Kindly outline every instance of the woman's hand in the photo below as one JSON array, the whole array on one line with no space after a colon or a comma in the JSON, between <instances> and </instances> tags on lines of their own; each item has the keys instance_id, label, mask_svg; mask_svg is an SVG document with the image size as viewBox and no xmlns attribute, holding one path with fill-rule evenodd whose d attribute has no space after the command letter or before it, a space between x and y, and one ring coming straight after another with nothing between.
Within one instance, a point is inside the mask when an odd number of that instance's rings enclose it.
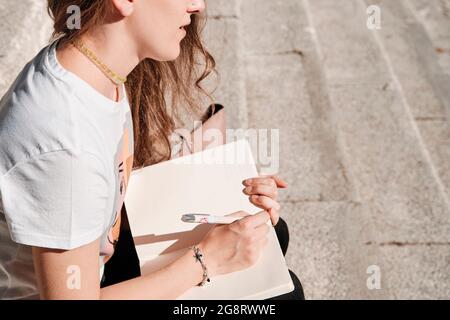
<instances>
[{"instance_id":1,"label":"woman's hand","mask_svg":"<svg viewBox=\"0 0 450 320\"><path fill-rule=\"evenodd\" d=\"M256 206L269 212L273 226L277 225L279 218L279 214L281 207L277 201L278 193L278 188L285 188L288 186L287 183L280 178L274 175L270 175L266 176L262 175L261 176L244 180L243 185L247 187L243 189L244 194L248 195L250 202Z\"/></svg>"},{"instance_id":2,"label":"woman's hand","mask_svg":"<svg viewBox=\"0 0 450 320\"><path fill-rule=\"evenodd\" d=\"M245 269L251 266L257 262L261 253L263 247L267 244L268 240L267 236L270 228L267 224L270 218L268 212L264 211L251 215L243 211L239 211L227 216L244 217L230 224L216 225L210 230L198 246L203 254L205 263L208 269L209 276L211 277Z\"/></svg>"}]
</instances>

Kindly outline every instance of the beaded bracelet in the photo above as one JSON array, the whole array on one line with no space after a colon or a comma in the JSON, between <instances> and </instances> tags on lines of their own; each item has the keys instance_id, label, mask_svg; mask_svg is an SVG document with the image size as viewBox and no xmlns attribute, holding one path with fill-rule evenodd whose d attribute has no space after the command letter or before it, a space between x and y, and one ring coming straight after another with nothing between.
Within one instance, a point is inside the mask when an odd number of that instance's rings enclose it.
<instances>
[{"instance_id":1,"label":"beaded bracelet","mask_svg":"<svg viewBox=\"0 0 450 320\"><path fill-rule=\"evenodd\" d=\"M199 248L194 245L190 248L194 251L194 256L193 256L196 260L196 261L200 262L201 265L203 270L203 277L202 281L196 286L203 286L207 283L205 282L210 282L210 277L209 279L207 268L203 260L203 256Z\"/></svg>"}]
</instances>

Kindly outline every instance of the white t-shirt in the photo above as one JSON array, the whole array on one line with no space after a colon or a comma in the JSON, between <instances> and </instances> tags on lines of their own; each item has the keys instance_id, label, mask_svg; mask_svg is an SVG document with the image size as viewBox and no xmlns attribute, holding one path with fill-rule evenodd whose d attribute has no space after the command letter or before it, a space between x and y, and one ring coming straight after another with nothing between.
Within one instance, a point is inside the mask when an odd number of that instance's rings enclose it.
<instances>
[{"instance_id":1,"label":"white t-shirt","mask_svg":"<svg viewBox=\"0 0 450 320\"><path fill-rule=\"evenodd\" d=\"M118 238L120 226L120 213L133 162L134 144L130 107L126 96L120 102L115 102L102 95L81 79L61 66L56 57L56 41L39 53L32 61L28 63L0 102L0 299L39 298L30 246L64 249L72 249L89 243L101 237L100 260L100 276L102 276L104 264L114 252L114 245Z\"/></svg>"}]
</instances>

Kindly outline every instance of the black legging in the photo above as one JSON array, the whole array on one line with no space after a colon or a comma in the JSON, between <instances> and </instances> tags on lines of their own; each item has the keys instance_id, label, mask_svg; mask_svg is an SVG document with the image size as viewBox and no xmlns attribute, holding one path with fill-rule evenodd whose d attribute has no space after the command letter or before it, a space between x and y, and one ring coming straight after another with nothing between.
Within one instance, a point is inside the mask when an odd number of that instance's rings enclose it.
<instances>
[{"instance_id":1,"label":"black legging","mask_svg":"<svg viewBox=\"0 0 450 320\"><path fill-rule=\"evenodd\" d=\"M294 291L278 296L266 300L305 300L302 284L298 278L295 273L289 270L290 275L294 285ZM280 217L279 221L275 227L275 229L283 254L285 256L288 248L289 240L289 230L286 222Z\"/></svg>"},{"instance_id":2,"label":"black legging","mask_svg":"<svg viewBox=\"0 0 450 320\"><path fill-rule=\"evenodd\" d=\"M125 207L123 206L121 214L121 228L118 242L116 243L114 255L110 259L105 265L103 278L101 282L101 287L105 287L111 285L131 279L140 276L140 271L139 262L130 230ZM289 271L295 288L292 292L271 298L266 300L304 300L303 288L297 276L290 270ZM285 221L281 217L275 228L276 233L283 253L285 255L288 248L289 240L289 234L288 227Z\"/></svg>"}]
</instances>

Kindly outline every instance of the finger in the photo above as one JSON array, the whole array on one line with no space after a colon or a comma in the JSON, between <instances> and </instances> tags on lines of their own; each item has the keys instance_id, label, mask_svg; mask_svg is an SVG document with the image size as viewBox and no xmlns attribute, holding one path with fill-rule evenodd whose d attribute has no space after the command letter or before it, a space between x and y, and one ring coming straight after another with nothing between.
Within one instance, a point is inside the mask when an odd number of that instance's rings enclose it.
<instances>
[{"instance_id":1,"label":"finger","mask_svg":"<svg viewBox=\"0 0 450 320\"><path fill-rule=\"evenodd\" d=\"M282 207L281 206L278 202L269 197L256 195L253 195L249 197L251 203L260 208L266 210L273 208L278 210Z\"/></svg>"},{"instance_id":2,"label":"finger","mask_svg":"<svg viewBox=\"0 0 450 320\"><path fill-rule=\"evenodd\" d=\"M238 211L227 215L225 216L234 217L245 217L250 215L252 215L244 211Z\"/></svg>"},{"instance_id":3,"label":"finger","mask_svg":"<svg viewBox=\"0 0 450 320\"><path fill-rule=\"evenodd\" d=\"M278 223L279 219L279 210L277 210L272 208L268 210L270 217L272 225L273 226L274 226Z\"/></svg>"},{"instance_id":4,"label":"finger","mask_svg":"<svg viewBox=\"0 0 450 320\"><path fill-rule=\"evenodd\" d=\"M265 223L270 219L270 214L266 211L261 211L251 216L247 216L239 220L239 225L244 228L255 228Z\"/></svg>"},{"instance_id":5,"label":"finger","mask_svg":"<svg viewBox=\"0 0 450 320\"><path fill-rule=\"evenodd\" d=\"M275 200L277 197L278 193L277 188L266 185L252 185L254 186L250 186L243 189L243 193L247 195L255 195L266 196L271 198Z\"/></svg>"},{"instance_id":6,"label":"finger","mask_svg":"<svg viewBox=\"0 0 450 320\"><path fill-rule=\"evenodd\" d=\"M275 175L269 175L269 177L271 177L275 182L277 186L277 187L281 188L285 188L289 186L288 185L287 182L286 182L279 177Z\"/></svg>"},{"instance_id":7,"label":"finger","mask_svg":"<svg viewBox=\"0 0 450 320\"><path fill-rule=\"evenodd\" d=\"M256 177L248 179L247 179L242 182L244 186L249 186L257 184L262 184L271 186L275 187L277 186L275 180L270 177Z\"/></svg>"},{"instance_id":8,"label":"finger","mask_svg":"<svg viewBox=\"0 0 450 320\"><path fill-rule=\"evenodd\" d=\"M227 215L225 216L232 217L236 217L243 218L238 220L237 220L230 224L229 227L236 232L240 232L241 225L240 222L245 217L250 216L252 215L244 211L238 211Z\"/></svg>"},{"instance_id":9,"label":"finger","mask_svg":"<svg viewBox=\"0 0 450 320\"><path fill-rule=\"evenodd\" d=\"M282 179L276 175L261 175L258 177L263 178L269 178L273 180L276 184L278 188L284 188L288 187L288 186L287 182ZM253 177L252 180L254 179Z\"/></svg>"}]
</instances>

